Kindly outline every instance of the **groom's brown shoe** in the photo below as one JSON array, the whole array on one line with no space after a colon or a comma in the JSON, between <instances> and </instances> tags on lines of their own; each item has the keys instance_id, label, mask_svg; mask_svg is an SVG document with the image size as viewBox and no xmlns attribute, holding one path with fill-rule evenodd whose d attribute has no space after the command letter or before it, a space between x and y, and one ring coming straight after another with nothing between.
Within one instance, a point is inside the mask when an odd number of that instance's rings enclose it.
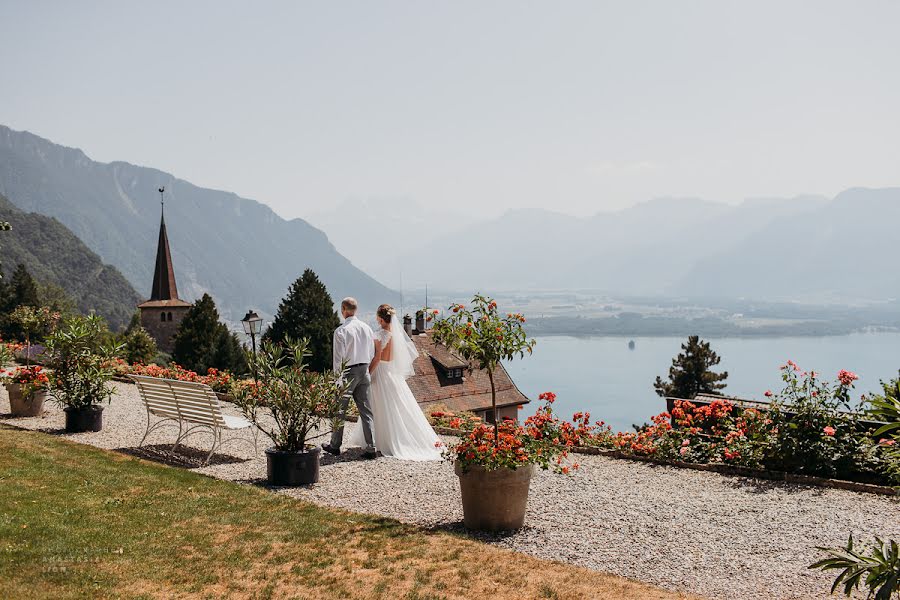
<instances>
[{"instance_id":1,"label":"groom's brown shoe","mask_svg":"<svg viewBox=\"0 0 900 600\"><path fill-rule=\"evenodd\" d=\"M377 458L377 454L378 455L376 451L367 451L362 454L362 458L370 460Z\"/></svg>"},{"instance_id":2,"label":"groom's brown shoe","mask_svg":"<svg viewBox=\"0 0 900 600\"><path fill-rule=\"evenodd\" d=\"M341 454L341 450L338 448L334 448L326 443L322 443L321 447L324 451L335 456L339 456Z\"/></svg>"}]
</instances>

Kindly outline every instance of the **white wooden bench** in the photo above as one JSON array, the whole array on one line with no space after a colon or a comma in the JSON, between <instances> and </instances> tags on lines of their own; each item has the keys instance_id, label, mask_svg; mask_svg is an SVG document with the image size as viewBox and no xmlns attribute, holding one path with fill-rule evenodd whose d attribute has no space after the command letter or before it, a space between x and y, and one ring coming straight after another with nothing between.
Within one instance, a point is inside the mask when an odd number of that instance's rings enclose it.
<instances>
[{"instance_id":1,"label":"white wooden bench","mask_svg":"<svg viewBox=\"0 0 900 600\"><path fill-rule=\"evenodd\" d=\"M214 452L224 444L242 438L234 438L222 441L222 431L240 430L252 427L254 450L257 451L257 429L244 417L227 415L222 412L220 401L213 390L205 384L137 375L127 376L134 381L147 411L147 428L139 446L143 444L151 432L164 425L178 425L179 431L172 449L174 450L190 435L199 431L209 431L213 437L213 443L204 463L208 464ZM151 423L151 416L161 419Z\"/></svg>"}]
</instances>

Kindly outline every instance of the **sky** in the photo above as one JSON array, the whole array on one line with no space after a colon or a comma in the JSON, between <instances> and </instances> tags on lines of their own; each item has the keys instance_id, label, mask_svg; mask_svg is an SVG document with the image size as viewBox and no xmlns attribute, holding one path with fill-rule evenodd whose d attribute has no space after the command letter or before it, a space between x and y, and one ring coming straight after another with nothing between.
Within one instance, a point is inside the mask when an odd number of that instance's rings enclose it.
<instances>
[{"instance_id":1,"label":"sky","mask_svg":"<svg viewBox=\"0 0 900 600\"><path fill-rule=\"evenodd\" d=\"M691 196L734 203L751 196L833 195L850 186L898 186L900 157L900 2L575 1L557 2L512 1L173 2L57 2L0 0L0 123L79 148L98 161L120 160L161 169L199 185L227 190L264 202L289 219L325 211L349 199L398 198L486 217L514 208L547 208L580 215L619 209L656 197Z\"/></svg>"}]
</instances>

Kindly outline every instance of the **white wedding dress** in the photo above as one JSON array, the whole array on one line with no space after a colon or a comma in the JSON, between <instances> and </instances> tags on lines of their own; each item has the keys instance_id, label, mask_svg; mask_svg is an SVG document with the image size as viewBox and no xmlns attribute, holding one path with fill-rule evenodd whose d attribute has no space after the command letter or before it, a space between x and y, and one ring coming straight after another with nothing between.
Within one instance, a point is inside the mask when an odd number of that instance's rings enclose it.
<instances>
[{"instance_id":1,"label":"white wedding dress","mask_svg":"<svg viewBox=\"0 0 900 600\"><path fill-rule=\"evenodd\" d=\"M369 400L373 414L375 447L384 455L403 460L422 461L435 461L441 459L440 450L435 446L439 439L420 408L406 381L414 372L413 362L418 355L415 346L397 322L398 318L393 317L390 331L383 329L376 331L376 340L380 341L382 350L394 339L391 352L392 360L379 362L372 374L372 380L369 392ZM361 427L356 425L346 445L364 447L365 443Z\"/></svg>"}]
</instances>

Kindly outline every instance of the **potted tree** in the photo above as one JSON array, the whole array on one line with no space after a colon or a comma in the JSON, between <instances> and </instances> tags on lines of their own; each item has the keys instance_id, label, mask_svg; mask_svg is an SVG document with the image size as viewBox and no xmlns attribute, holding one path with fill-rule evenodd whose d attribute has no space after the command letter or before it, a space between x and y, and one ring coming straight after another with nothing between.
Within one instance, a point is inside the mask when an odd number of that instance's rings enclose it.
<instances>
[{"instance_id":1,"label":"potted tree","mask_svg":"<svg viewBox=\"0 0 900 600\"><path fill-rule=\"evenodd\" d=\"M56 326L60 318L60 313L52 310L48 307L34 307L26 305L21 305L14 309L10 316L10 320L18 326L25 338L25 362L28 366L32 358L32 342L36 339L49 334Z\"/></svg>"},{"instance_id":2,"label":"potted tree","mask_svg":"<svg viewBox=\"0 0 900 600\"><path fill-rule=\"evenodd\" d=\"M340 410L340 400L348 393L349 383L344 381L341 373L330 372L319 373L307 370L307 360L310 355L308 338L297 341L286 338L282 345L265 340L258 354L248 353L248 360L255 379L234 388L234 403L254 425L273 442L273 446L266 449L268 482L277 486L293 486L317 483L319 478L319 448L308 444L311 434Z\"/></svg>"},{"instance_id":3,"label":"potted tree","mask_svg":"<svg viewBox=\"0 0 900 600\"><path fill-rule=\"evenodd\" d=\"M515 529L523 526L530 484L535 464L549 468L548 459L558 453L547 440L532 436L528 430L511 421L500 422L497 413L495 375L502 361L530 355L536 342L528 339L523 326L525 319L521 314L500 315L495 300L476 294L470 309L461 304L452 304L448 317L436 321L432 331L433 340L453 350L469 362L470 368L479 368L487 373L491 387L492 423L476 426L458 443L447 448L444 456L455 464L455 471L460 480L465 526L474 529L494 530ZM424 313L433 315L437 312L426 309Z\"/></svg>"},{"instance_id":4,"label":"potted tree","mask_svg":"<svg viewBox=\"0 0 900 600\"><path fill-rule=\"evenodd\" d=\"M14 417L30 417L39 416L43 411L43 406L47 396L48 377L41 366L34 365L23 367L16 367L9 371L2 371L3 383L8 393L11 412Z\"/></svg>"},{"instance_id":5,"label":"potted tree","mask_svg":"<svg viewBox=\"0 0 900 600\"><path fill-rule=\"evenodd\" d=\"M108 333L104 321L95 314L87 317L75 316L67 318L60 327L46 339L46 353L53 371L49 381L49 395L64 408L67 432L101 431L103 403L111 400L114 390L110 383L115 373L112 359L122 348L105 340Z\"/></svg>"}]
</instances>

